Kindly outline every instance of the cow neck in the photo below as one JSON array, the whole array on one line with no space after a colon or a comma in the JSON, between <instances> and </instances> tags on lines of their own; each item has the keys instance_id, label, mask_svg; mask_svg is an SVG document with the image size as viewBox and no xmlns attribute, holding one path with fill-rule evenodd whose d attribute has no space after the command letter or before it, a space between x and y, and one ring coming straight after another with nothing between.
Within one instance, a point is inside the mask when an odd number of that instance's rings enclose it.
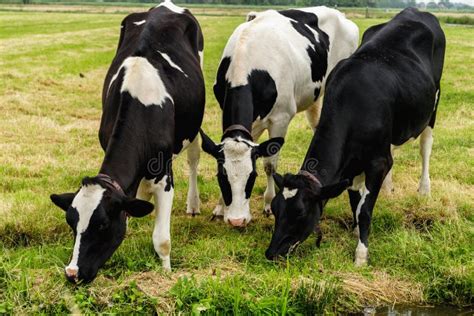
<instances>
[{"instance_id":1,"label":"cow neck","mask_svg":"<svg viewBox=\"0 0 474 316\"><path fill-rule=\"evenodd\" d=\"M224 104L223 111L223 131L234 125L239 125L245 127L250 133L252 129L253 117L254 109L251 90L249 85L227 89L227 93Z\"/></svg>"},{"instance_id":2,"label":"cow neck","mask_svg":"<svg viewBox=\"0 0 474 316\"><path fill-rule=\"evenodd\" d=\"M133 193L137 186L137 184L143 176L140 170L142 164L137 154L137 148L130 146L126 148L123 146L110 146L110 143L100 170L100 174L105 174L117 182L126 194Z\"/></svg>"},{"instance_id":3,"label":"cow neck","mask_svg":"<svg viewBox=\"0 0 474 316\"><path fill-rule=\"evenodd\" d=\"M329 185L340 181L345 163L344 159L345 133L341 124L326 124L322 123L319 126L313 138L303 163L301 170L305 172L309 172L313 175L320 181L322 185Z\"/></svg>"},{"instance_id":4,"label":"cow neck","mask_svg":"<svg viewBox=\"0 0 474 316\"><path fill-rule=\"evenodd\" d=\"M126 194L130 195L134 195L140 181L145 176L147 163L152 158L151 153L151 149L142 145L146 142L147 126L129 126L136 121L127 119L126 115L129 111L125 108L121 106L115 126L110 140L105 153L105 156L99 173L108 175L118 183Z\"/></svg>"}]
</instances>

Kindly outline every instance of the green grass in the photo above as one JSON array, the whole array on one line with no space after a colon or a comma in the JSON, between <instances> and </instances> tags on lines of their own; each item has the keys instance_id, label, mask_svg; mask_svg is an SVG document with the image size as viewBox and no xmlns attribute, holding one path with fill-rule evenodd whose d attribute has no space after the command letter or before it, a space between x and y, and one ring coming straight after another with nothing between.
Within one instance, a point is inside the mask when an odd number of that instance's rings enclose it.
<instances>
[{"instance_id":1,"label":"green grass","mask_svg":"<svg viewBox=\"0 0 474 316\"><path fill-rule=\"evenodd\" d=\"M156 309L161 312L267 314L310 314L356 312L367 306L378 306L396 303L473 305L474 292L474 108L474 85L472 76L474 33L473 27L443 25L448 43L445 69L431 165L432 198L419 198L415 192L421 168L417 141L396 151L394 173L395 194L381 196L376 206L370 239L371 265L358 270L352 263L356 242L349 229L352 217L346 194L328 203L322 225L324 239L320 249L316 249L314 237L309 238L286 262L268 262L263 255L271 235L273 220L262 215L265 179L261 164L251 204L255 221L244 231L232 230L221 222L210 222L209 217L219 195L214 160L203 153L200 167L199 186L201 191L202 215L195 218L184 216L188 172L184 156L175 162L176 190L172 222L172 274L162 272L159 258L154 252L151 239L153 217L131 221L125 241L90 286L71 286L63 278L63 268L72 251L72 235L61 211L49 202L49 193L76 190L82 177L96 174L103 155L97 137L101 109L100 96L104 76L116 48L122 14L0 12L0 312L21 314L79 312L127 312L148 313ZM238 16L223 17L199 16L205 37L205 79L208 94L204 128L215 140L219 137L220 111L212 93L212 85L222 50L228 37L243 18ZM291 125L279 168L281 172L297 172L312 135L303 115L298 115ZM384 19L354 19L362 31Z\"/></svg>"}]
</instances>

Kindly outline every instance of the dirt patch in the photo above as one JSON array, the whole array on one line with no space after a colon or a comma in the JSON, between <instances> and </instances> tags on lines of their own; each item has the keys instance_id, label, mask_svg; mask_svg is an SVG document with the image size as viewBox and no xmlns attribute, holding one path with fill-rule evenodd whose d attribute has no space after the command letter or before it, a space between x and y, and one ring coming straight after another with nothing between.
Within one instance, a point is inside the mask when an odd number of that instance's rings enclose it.
<instances>
[{"instance_id":1,"label":"dirt patch","mask_svg":"<svg viewBox=\"0 0 474 316\"><path fill-rule=\"evenodd\" d=\"M354 273L340 273L336 275L342 278L342 287L344 291L353 295L364 305L369 306L400 303L409 304L415 304L423 302L423 293L421 284L393 278L385 272L374 272L371 278L366 278Z\"/></svg>"}]
</instances>

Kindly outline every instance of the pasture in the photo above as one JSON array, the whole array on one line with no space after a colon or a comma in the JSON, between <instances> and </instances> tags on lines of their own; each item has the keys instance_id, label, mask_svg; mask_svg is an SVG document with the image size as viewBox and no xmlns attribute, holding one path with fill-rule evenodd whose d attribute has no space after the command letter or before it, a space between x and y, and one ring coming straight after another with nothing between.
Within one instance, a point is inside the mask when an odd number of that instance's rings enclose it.
<instances>
[{"instance_id":1,"label":"pasture","mask_svg":"<svg viewBox=\"0 0 474 316\"><path fill-rule=\"evenodd\" d=\"M188 169L184 154L175 161L175 197L172 221L172 273L162 272L160 260L153 250L151 236L154 221L150 216L130 221L126 239L91 285L69 285L62 274L72 250L72 235L61 210L50 203L49 194L76 191L82 177L96 175L103 156L97 137L101 112L101 90L105 74L116 49L123 13L5 12L0 14L0 313L30 314L35 313L150 313L155 310L161 313L313 314L359 312L366 306L384 306L394 304L449 304L465 306L474 304L474 81L472 69L474 62L474 27L442 24L447 38L447 51L431 163L432 197L420 198L416 192L421 166L417 140L395 151L394 176L395 193L381 195L375 208L370 241L370 266L356 269L353 264L353 251L357 242L350 229L352 220L347 193L329 202L322 220L323 239L320 250L315 247L315 237L310 237L287 261L270 262L265 259L264 252L270 240L274 219L264 217L262 196L265 188L265 177L261 164L251 203L253 222L244 230L232 229L222 222L209 220L219 195L214 159L202 152L200 167L201 215L193 218L185 215ZM220 134L220 110L211 90L219 60L227 38L244 17L197 15L205 36L205 74L207 97L204 129L216 140ZM313 135L302 113L291 123L288 137L282 151L279 172L297 172ZM386 20L356 18L361 34L369 26Z\"/></svg>"}]
</instances>

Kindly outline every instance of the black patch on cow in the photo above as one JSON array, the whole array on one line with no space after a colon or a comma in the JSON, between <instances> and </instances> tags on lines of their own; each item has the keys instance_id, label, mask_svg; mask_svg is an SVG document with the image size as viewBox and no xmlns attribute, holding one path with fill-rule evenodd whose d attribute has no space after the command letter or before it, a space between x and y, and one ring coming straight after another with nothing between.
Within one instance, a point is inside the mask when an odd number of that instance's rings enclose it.
<instances>
[{"instance_id":1,"label":"black patch on cow","mask_svg":"<svg viewBox=\"0 0 474 316\"><path fill-rule=\"evenodd\" d=\"M170 191L173 186L174 188L174 180L172 170L170 170L170 173L169 173L167 178L166 181L165 191L168 192Z\"/></svg>"},{"instance_id":2,"label":"black patch on cow","mask_svg":"<svg viewBox=\"0 0 474 316\"><path fill-rule=\"evenodd\" d=\"M222 122L223 126L223 131L232 125L237 124L244 126L247 130L251 131L253 121L255 120L253 116L255 104L254 105L251 86L248 84L231 88L229 83L226 89L223 107L223 118Z\"/></svg>"},{"instance_id":3,"label":"black patch on cow","mask_svg":"<svg viewBox=\"0 0 474 316\"><path fill-rule=\"evenodd\" d=\"M250 131L252 122L256 120L258 117L263 118L267 116L272 109L278 95L275 82L268 72L263 70L253 70L248 76L248 83L247 85L230 88L230 84L225 77L231 62L231 57L224 57L219 66L216 78L216 83L213 88L215 96L223 112L223 127L224 129L233 124L240 124L246 126Z\"/></svg>"},{"instance_id":4,"label":"black patch on cow","mask_svg":"<svg viewBox=\"0 0 474 316\"><path fill-rule=\"evenodd\" d=\"M245 198L248 199L250 198L252 190L254 186L257 175L258 175L255 168L255 160L253 160L253 170L250 174L246 184L245 191Z\"/></svg>"},{"instance_id":5,"label":"black patch on cow","mask_svg":"<svg viewBox=\"0 0 474 316\"><path fill-rule=\"evenodd\" d=\"M66 221L72 229L74 233L74 237L76 235L77 231L76 232L77 226L77 224L79 220L79 215L77 209L71 206L66 212Z\"/></svg>"},{"instance_id":6,"label":"black patch on cow","mask_svg":"<svg viewBox=\"0 0 474 316\"><path fill-rule=\"evenodd\" d=\"M315 88L314 93L314 100L317 100L320 94L321 89L319 88Z\"/></svg>"},{"instance_id":7,"label":"black patch on cow","mask_svg":"<svg viewBox=\"0 0 474 316\"><path fill-rule=\"evenodd\" d=\"M226 171L223 165L224 161L218 161L218 175L217 175L219 186L220 186L223 199L226 206L229 206L232 202L232 192L228 178Z\"/></svg>"},{"instance_id":8,"label":"black patch on cow","mask_svg":"<svg viewBox=\"0 0 474 316\"><path fill-rule=\"evenodd\" d=\"M291 23L295 30L310 41L313 45L314 49L310 46L306 49L311 61L312 82L322 81L327 71L329 46L330 45L329 36L318 27L318 18L315 14L301 11L299 10L285 10L277 12L288 18L292 19ZM320 92L320 88L316 88L314 93L315 97L315 101L318 97ZM319 43L316 39L313 32L310 28L319 34L318 35Z\"/></svg>"},{"instance_id":9,"label":"black patch on cow","mask_svg":"<svg viewBox=\"0 0 474 316\"><path fill-rule=\"evenodd\" d=\"M221 108L223 110L226 91L227 88L231 88L225 77L232 59L229 57L224 57L221 61L217 71L216 82L213 88L215 96Z\"/></svg>"},{"instance_id":10,"label":"black patch on cow","mask_svg":"<svg viewBox=\"0 0 474 316\"><path fill-rule=\"evenodd\" d=\"M253 118L254 122L259 116L261 120L268 115L276 101L278 95L276 86L275 82L268 72L263 70L253 70L249 76L248 79L252 91L253 111Z\"/></svg>"}]
</instances>

